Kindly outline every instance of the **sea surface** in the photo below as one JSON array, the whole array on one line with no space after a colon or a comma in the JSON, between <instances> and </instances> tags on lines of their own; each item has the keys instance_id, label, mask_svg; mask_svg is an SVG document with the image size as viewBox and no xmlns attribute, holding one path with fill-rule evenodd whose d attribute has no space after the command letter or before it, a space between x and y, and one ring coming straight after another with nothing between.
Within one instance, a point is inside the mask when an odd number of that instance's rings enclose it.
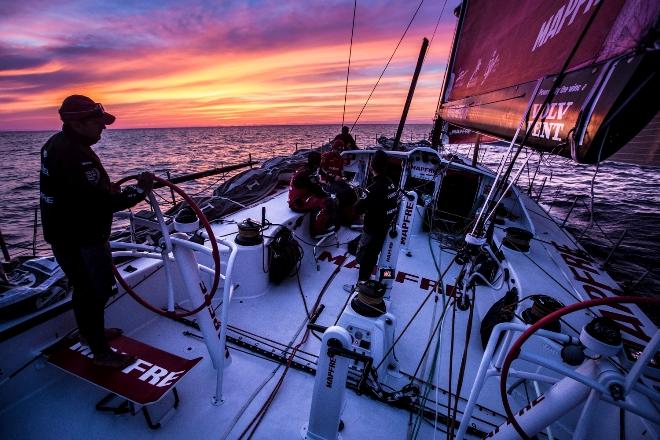
<instances>
[{"instance_id":1,"label":"sea surface","mask_svg":"<svg viewBox=\"0 0 660 440\"><path fill-rule=\"evenodd\" d=\"M569 160L557 157L544 157L540 165L536 154L518 180L519 186L527 189L532 181L532 194L536 197L541 189L540 202L562 223L568 215L567 225L596 259L605 260L616 242L623 236L620 246L615 250L607 266L608 271L621 285L630 287L633 292L649 295L660 294L660 169L606 161L601 164L592 186L596 166L577 165ZM294 150L320 146L338 133L339 126L319 125L273 126L106 130L102 139L94 148L113 180L147 170L164 177L167 172L174 176L245 161L251 156L253 160L264 160L276 155L291 154ZM39 153L42 146L55 132L0 132L0 229L12 256L33 252L33 239L37 253L47 253L49 247L42 241L39 216L35 214L38 204ZM356 127L353 132L360 147L375 145L378 136L394 137L396 125L364 125ZM182 188L191 194L209 194L220 182L218 175L183 184ZM404 132L403 141L427 139L431 125L409 125ZM491 147L482 150L482 161L495 169L506 148ZM575 207L570 209L577 196ZM35 217L37 222L35 239Z\"/></svg>"}]
</instances>

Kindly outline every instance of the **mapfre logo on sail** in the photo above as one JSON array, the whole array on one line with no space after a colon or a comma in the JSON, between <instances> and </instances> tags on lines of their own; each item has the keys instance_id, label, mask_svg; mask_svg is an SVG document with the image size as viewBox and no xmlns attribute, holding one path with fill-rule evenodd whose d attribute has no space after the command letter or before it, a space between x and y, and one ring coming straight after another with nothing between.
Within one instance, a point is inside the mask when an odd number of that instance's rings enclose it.
<instances>
[{"instance_id":1,"label":"mapfre logo on sail","mask_svg":"<svg viewBox=\"0 0 660 440\"><path fill-rule=\"evenodd\" d=\"M573 23L578 13L587 14L595 5L599 4L599 0L570 0L559 8L557 12L549 17L541 26L535 42L532 48L532 52L543 45Z\"/></svg>"}]
</instances>

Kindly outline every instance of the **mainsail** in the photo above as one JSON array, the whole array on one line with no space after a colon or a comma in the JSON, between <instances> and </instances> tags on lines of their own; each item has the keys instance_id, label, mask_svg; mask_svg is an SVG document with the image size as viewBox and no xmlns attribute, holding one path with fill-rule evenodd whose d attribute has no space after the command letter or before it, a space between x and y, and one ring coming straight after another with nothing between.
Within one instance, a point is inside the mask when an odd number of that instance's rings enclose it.
<instances>
[{"instance_id":1,"label":"mainsail","mask_svg":"<svg viewBox=\"0 0 660 440\"><path fill-rule=\"evenodd\" d=\"M638 133L658 113L658 52L657 35L660 4L657 0L602 0L602 4L597 0L530 0L523 2L512 0L465 0L462 5L445 84L437 114L436 130L447 123L511 141L523 117L528 136L525 145L541 151L557 154L585 163L593 163L608 158ZM549 94L552 98L543 106ZM653 155L660 163L660 157Z\"/></svg>"}]
</instances>

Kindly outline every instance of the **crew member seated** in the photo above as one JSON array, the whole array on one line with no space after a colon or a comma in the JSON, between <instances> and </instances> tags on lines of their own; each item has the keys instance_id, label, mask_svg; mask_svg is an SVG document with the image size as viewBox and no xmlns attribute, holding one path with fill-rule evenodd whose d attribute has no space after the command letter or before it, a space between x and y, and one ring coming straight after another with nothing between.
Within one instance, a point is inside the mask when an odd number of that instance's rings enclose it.
<instances>
[{"instance_id":1,"label":"crew member seated","mask_svg":"<svg viewBox=\"0 0 660 440\"><path fill-rule=\"evenodd\" d=\"M293 175L290 182L289 189L288 203L291 210L301 213L308 212L316 213L314 219L311 223L311 232L314 237L329 232L329 228L331 216L331 206L332 202L321 186L318 179L318 171L321 160L321 154L313 150L309 154L307 164L298 169Z\"/></svg>"},{"instance_id":2,"label":"crew member seated","mask_svg":"<svg viewBox=\"0 0 660 440\"><path fill-rule=\"evenodd\" d=\"M342 151L351 150L357 150L358 148L355 140L349 132L349 127L343 126L340 133L335 137L333 142L337 140L341 140L343 142L344 146Z\"/></svg>"},{"instance_id":3,"label":"crew member seated","mask_svg":"<svg viewBox=\"0 0 660 440\"><path fill-rule=\"evenodd\" d=\"M345 150L345 145L343 141L339 139L335 139L332 144L331 150L323 153L321 157L320 168L323 176L327 181L331 181L341 179L343 175L343 159L341 156L341 152Z\"/></svg>"},{"instance_id":4,"label":"crew member seated","mask_svg":"<svg viewBox=\"0 0 660 440\"><path fill-rule=\"evenodd\" d=\"M326 189L329 193L334 194L336 199L336 207L337 221L338 225L344 225L348 226L352 225L357 216L353 206L357 200L357 196L351 186L347 183L343 177L343 159L340 153L345 147L343 141L336 139L332 145L332 150L325 153L321 156L320 173L324 181Z\"/></svg>"}]
</instances>

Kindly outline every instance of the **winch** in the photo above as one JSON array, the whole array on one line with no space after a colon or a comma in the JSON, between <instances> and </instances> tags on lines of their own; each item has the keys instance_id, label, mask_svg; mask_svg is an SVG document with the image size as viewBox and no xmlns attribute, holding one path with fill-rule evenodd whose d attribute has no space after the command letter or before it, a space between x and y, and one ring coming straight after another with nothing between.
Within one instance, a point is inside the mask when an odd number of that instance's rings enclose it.
<instances>
[{"instance_id":1,"label":"winch","mask_svg":"<svg viewBox=\"0 0 660 440\"><path fill-rule=\"evenodd\" d=\"M356 289L357 294L351 302L351 308L357 313L366 317L377 317L383 315L386 311L386 306L383 297L385 295L386 287L384 284L374 280L369 280L365 281L361 281L357 284Z\"/></svg>"},{"instance_id":2,"label":"winch","mask_svg":"<svg viewBox=\"0 0 660 440\"><path fill-rule=\"evenodd\" d=\"M259 245L263 243L263 238L261 235L261 224L255 221L250 218L248 218L237 224L238 229L238 233L235 238L235 242L240 245L245 246L250 246Z\"/></svg>"}]
</instances>

